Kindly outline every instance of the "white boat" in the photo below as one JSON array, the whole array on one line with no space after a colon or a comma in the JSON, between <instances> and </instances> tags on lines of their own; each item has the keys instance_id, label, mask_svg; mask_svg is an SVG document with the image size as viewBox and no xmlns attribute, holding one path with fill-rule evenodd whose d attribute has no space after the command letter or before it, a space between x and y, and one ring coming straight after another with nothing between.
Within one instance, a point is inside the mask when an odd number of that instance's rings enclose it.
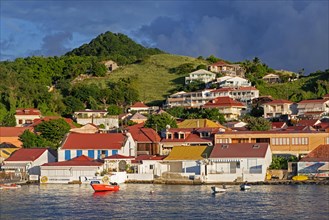
<instances>
[{"instance_id":1,"label":"white boat","mask_svg":"<svg viewBox=\"0 0 329 220\"><path fill-rule=\"evenodd\" d=\"M242 190L247 190L251 189L251 186L246 183L242 184L240 186L241 191Z\"/></svg>"},{"instance_id":2,"label":"white boat","mask_svg":"<svg viewBox=\"0 0 329 220\"><path fill-rule=\"evenodd\" d=\"M16 184L0 184L0 189L14 189L21 188L21 186Z\"/></svg>"},{"instance_id":3,"label":"white boat","mask_svg":"<svg viewBox=\"0 0 329 220\"><path fill-rule=\"evenodd\" d=\"M214 186L212 186L211 189L212 189L212 193L222 193L226 192L226 189L223 185L223 188L218 187Z\"/></svg>"}]
</instances>

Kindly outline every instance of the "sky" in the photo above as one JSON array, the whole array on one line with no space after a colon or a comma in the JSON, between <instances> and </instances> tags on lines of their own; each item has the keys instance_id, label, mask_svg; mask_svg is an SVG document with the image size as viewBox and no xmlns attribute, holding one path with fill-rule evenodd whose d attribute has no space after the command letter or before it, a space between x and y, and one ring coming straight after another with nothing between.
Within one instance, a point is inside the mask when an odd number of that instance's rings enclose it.
<instances>
[{"instance_id":1,"label":"sky","mask_svg":"<svg viewBox=\"0 0 329 220\"><path fill-rule=\"evenodd\" d=\"M278 70L282 69L297 72L304 68L306 74L317 71L329 70L329 0L296 1L282 0L234 0L230 1L220 0L176 0L122 1L103 0L99 1L79 0L31 0L0 0L0 60L13 60L18 57L37 56L60 56L71 50L89 42L100 34L108 31L125 34L136 42L148 47L156 47L169 53L196 57L200 56L207 57L211 55L233 62L251 60L255 57L259 58L270 67Z\"/></svg>"}]
</instances>

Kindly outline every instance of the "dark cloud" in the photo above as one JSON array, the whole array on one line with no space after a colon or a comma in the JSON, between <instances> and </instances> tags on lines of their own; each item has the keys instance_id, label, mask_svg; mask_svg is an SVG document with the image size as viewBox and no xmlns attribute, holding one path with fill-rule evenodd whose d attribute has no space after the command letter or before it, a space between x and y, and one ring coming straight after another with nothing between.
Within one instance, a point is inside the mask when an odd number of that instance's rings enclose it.
<instances>
[{"instance_id":1,"label":"dark cloud","mask_svg":"<svg viewBox=\"0 0 329 220\"><path fill-rule=\"evenodd\" d=\"M87 43L101 33L108 31L124 33L146 46L154 46L171 53L193 56L208 56L212 54L227 60L238 61L259 57L271 67L296 71L301 68L305 68L306 72L329 68L328 21L328 1L263 1L259 0L237 1L90 1L86 0L76 1L32 1L1 1L1 20L11 20L15 23L24 22L32 24L33 28L29 28L29 34L38 33L39 44L33 54L46 55L59 55L66 52L70 48L79 46L83 43ZM24 50L24 46L17 44L6 48L2 53L16 50L20 52ZM19 28L13 28L9 31L14 32L15 36L28 36ZM1 42L7 43L9 35L4 38L2 34ZM16 39L18 43L23 39Z\"/></svg>"},{"instance_id":2,"label":"dark cloud","mask_svg":"<svg viewBox=\"0 0 329 220\"><path fill-rule=\"evenodd\" d=\"M72 48L67 48L65 45L69 43L70 40L72 40L72 34L68 32L58 32L53 34L45 36L43 39L43 42L41 46L41 49L30 52L30 55L36 55L51 56L55 56L62 55L71 49Z\"/></svg>"}]
</instances>

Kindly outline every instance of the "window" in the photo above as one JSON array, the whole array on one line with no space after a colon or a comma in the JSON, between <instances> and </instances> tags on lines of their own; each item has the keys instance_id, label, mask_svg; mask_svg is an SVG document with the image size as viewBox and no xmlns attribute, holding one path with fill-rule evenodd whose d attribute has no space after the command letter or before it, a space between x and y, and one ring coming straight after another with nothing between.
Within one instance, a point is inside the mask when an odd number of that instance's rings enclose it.
<instances>
[{"instance_id":1,"label":"window","mask_svg":"<svg viewBox=\"0 0 329 220\"><path fill-rule=\"evenodd\" d=\"M150 165L149 168L149 169L153 170L154 169L154 165Z\"/></svg>"},{"instance_id":2,"label":"window","mask_svg":"<svg viewBox=\"0 0 329 220\"><path fill-rule=\"evenodd\" d=\"M82 150L77 150L76 153L77 157L82 155Z\"/></svg>"},{"instance_id":3,"label":"window","mask_svg":"<svg viewBox=\"0 0 329 220\"><path fill-rule=\"evenodd\" d=\"M117 155L118 154L118 150L112 150L112 155Z\"/></svg>"},{"instance_id":4,"label":"window","mask_svg":"<svg viewBox=\"0 0 329 220\"><path fill-rule=\"evenodd\" d=\"M92 158L93 160L94 158L94 153L95 155L94 150L88 150L88 157Z\"/></svg>"},{"instance_id":5,"label":"window","mask_svg":"<svg viewBox=\"0 0 329 220\"><path fill-rule=\"evenodd\" d=\"M65 150L65 160L70 160L71 158L71 151L69 150Z\"/></svg>"},{"instance_id":6,"label":"window","mask_svg":"<svg viewBox=\"0 0 329 220\"><path fill-rule=\"evenodd\" d=\"M295 137L297 138L292 138L292 145L308 145L308 138L304 137Z\"/></svg>"}]
</instances>

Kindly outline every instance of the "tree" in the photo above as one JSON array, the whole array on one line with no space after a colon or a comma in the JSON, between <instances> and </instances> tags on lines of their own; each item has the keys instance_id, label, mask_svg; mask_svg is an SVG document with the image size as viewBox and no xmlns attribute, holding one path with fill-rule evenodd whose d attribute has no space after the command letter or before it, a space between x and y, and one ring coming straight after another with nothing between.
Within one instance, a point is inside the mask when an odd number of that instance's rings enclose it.
<instances>
[{"instance_id":1,"label":"tree","mask_svg":"<svg viewBox=\"0 0 329 220\"><path fill-rule=\"evenodd\" d=\"M185 109L182 107L174 107L169 109L168 108L167 113L168 113L173 116L179 118L185 118Z\"/></svg>"},{"instance_id":2,"label":"tree","mask_svg":"<svg viewBox=\"0 0 329 220\"><path fill-rule=\"evenodd\" d=\"M73 112L85 109L85 105L77 98L72 96L67 96L63 101L66 106L66 109L63 115L71 115Z\"/></svg>"},{"instance_id":3,"label":"tree","mask_svg":"<svg viewBox=\"0 0 329 220\"><path fill-rule=\"evenodd\" d=\"M221 124L223 124L225 122L225 118L223 114L219 113L218 109L203 109L202 116L202 118L206 118L210 120L215 121Z\"/></svg>"},{"instance_id":4,"label":"tree","mask_svg":"<svg viewBox=\"0 0 329 220\"><path fill-rule=\"evenodd\" d=\"M66 133L68 133L70 129L70 125L63 119L54 119L56 120L45 121L36 126L36 131L41 133L41 137L42 137L50 142L52 142L52 146L55 148L57 148L59 146L60 142L64 137Z\"/></svg>"},{"instance_id":5,"label":"tree","mask_svg":"<svg viewBox=\"0 0 329 220\"><path fill-rule=\"evenodd\" d=\"M118 107L120 106L114 105L110 105L107 109L109 115L118 115L122 113L122 108Z\"/></svg>"},{"instance_id":6,"label":"tree","mask_svg":"<svg viewBox=\"0 0 329 220\"><path fill-rule=\"evenodd\" d=\"M19 136L19 140L23 143L23 147L26 148L36 148L34 147L41 148L46 148L50 146L52 144L40 136L32 132L27 129Z\"/></svg>"},{"instance_id":7,"label":"tree","mask_svg":"<svg viewBox=\"0 0 329 220\"><path fill-rule=\"evenodd\" d=\"M288 169L288 162L296 162L298 161L297 157L294 156L290 156L289 158L281 156L273 156L272 158L272 162L269 168L272 169L278 170L281 169Z\"/></svg>"},{"instance_id":8,"label":"tree","mask_svg":"<svg viewBox=\"0 0 329 220\"><path fill-rule=\"evenodd\" d=\"M150 128L152 128L157 131L161 131L165 130L168 125L172 128L177 128L177 124L175 119L171 116L167 114L159 114L155 115L150 115L146 122L144 126Z\"/></svg>"},{"instance_id":9,"label":"tree","mask_svg":"<svg viewBox=\"0 0 329 220\"><path fill-rule=\"evenodd\" d=\"M15 127L16 125L16 120L14 114L11 112L7 112L7 113L4 117L3 119L2 126L9 127Z\"/></svg>"},{"instance_id":10,"label":"tree","mask_svg":"<svg viewBox=\"0 0 329 220\"><path fill-rule=\"evenodd\" d=\"M181 75L189 73L194 71L194 64L192 63L186 63L182 64L174 68L171 68L170 71L171 73L175 73Z\"/></svg>"},{"instance_id":11,"label":"tree","mask_svg":"<svg viewBox=\"0 0 329 220\"><path fill-rule=\"evenodd\" d=\"M247 123L247 128L252 131L263 131L270 130L271 126L271 122L267 120L264 118L260 117L256 118L257 117L250 117L252 116L244 118L246 123Z\"/></svg>"},{"instance_id":12,"label":"tree","mask_svg":"<svg viewBox=\"0 0 329 220\"><path fill-rule=\"evenodd\" d=\"M211 55L207 58L206 59L207 61L211 63L215 63L219 61L220 59L214 56L215 55Z\"/></svg>"}]
</instances>

